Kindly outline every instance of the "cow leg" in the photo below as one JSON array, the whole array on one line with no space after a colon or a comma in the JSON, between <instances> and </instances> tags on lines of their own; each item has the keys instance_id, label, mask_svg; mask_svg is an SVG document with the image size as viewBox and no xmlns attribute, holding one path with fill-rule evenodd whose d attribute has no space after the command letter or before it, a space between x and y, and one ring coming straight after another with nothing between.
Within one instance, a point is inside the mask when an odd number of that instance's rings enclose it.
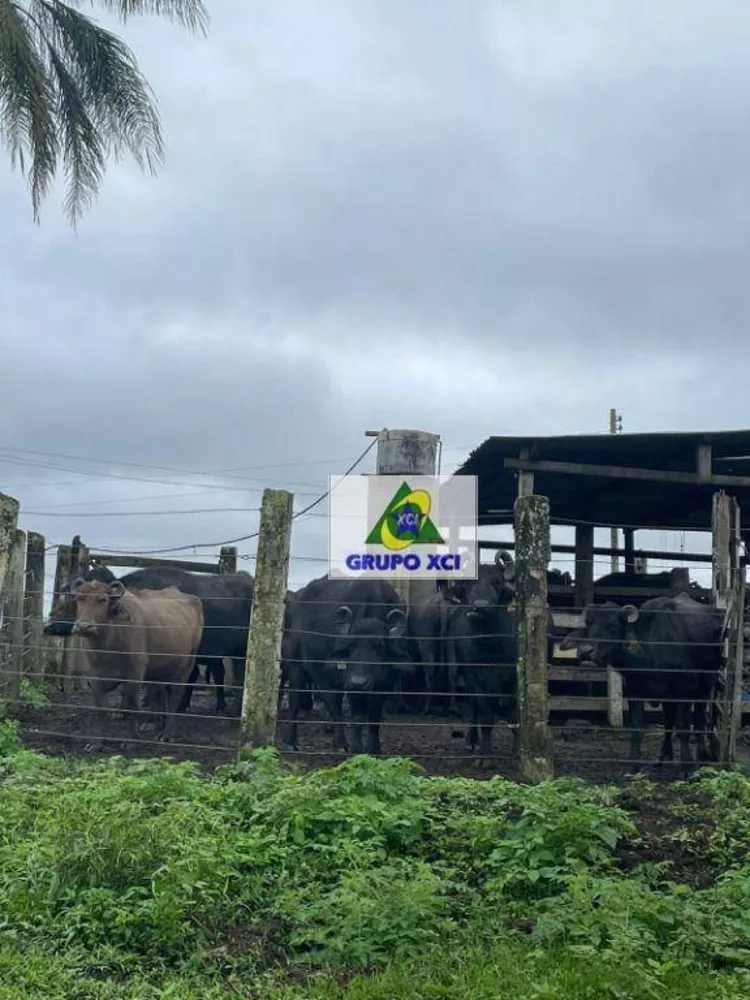
<instances>
[{"instance_id":1,"label":"cow leg","mask_svg":"<svg viewBox=\"0 0 750 1000\"><path fill-rule=\"evenodd\" d=\"M431 714L435 708L435 690L437 685L436 678L438 671L436 662L432 660L429 662L423 661L423 670L425 694L422 713L427 716Z\"/></svg>"},{"instance_id":2,"label":"cow leg","mask_svg":"<svg viewBox=\"0 0 750 1000\"><path fill-rule=\"evenodd\" d=\"M400 676L395 685L394 711L398 714L410 714L419 712L419 698L415 696L415 692L404 692L404 678ZM422 665L422 672L423 678L426 672ZM427 685L424 683L423 688Z\"/></svg>"},{"instance_id":3,"label":"cow leg","mask_svg":"<svg viewBox=\"0 0 750 1000\"><path fill-rule=\"evenodd\" d=\"M125 711L127 723L127 727L131 738L134 740L138 740L138 723L144 721L144 717L139 705L139 691L140 685L134 681L129 681L123 684L122 706ZM141 677L145 675L145 669L137 675ZM148 697L153 697L157 694L155 692Z\"/></svg>"},{"instance_id":4,"label":"cow leg","mask_svg":"<svg viewBox=\"0 0 750 1000\"><path fill-rule=\"evenodd\" d=\"M228 702L230 706L229 713L237 718L241 717L244 689L246 663L244 657L227 658L231 664L231 681L232 689L229 696ZM224 698L222 688L222 713L226 710L227 702ZM218 710L218 694L217 692L217 712Z\"/></svg>"},{"instance_id":5,"label":"cow leg","mask_svg":"<svg viewBox=\"0 0 750 1000\"><path fill-rule=\"evenodd\" d=\"M310 709L308 705L309 679L306 671L301 663L295 662L288 669L288 698L290 722L286 742L294 751L299 751L298 726L298 720L303 712Z\"/></svg>"},{"instance_id":6,"label":"cow leg","mask_svg":"<svg viewBox=\"0 0 750 1000\"><path fill-rule=\"evenodd\" d=\"M193 691L200 674L198 663L195 663L186 683L181 689L181 693L177 712L186 712L191 702Z\"/></svg>"},{"instance_id":7,"label":"cow leg","mask_svg":"<svg viewBox=\"0 0 750 1000\"><path fill-rule=\"evenodd\" d=\"M417 643L425 681L425 699L423 709L424 715L429 715L432 708L434 685L434 676L435 666L439 656L435 641L431 635L419 639Z\"/></svg>"},{"instance_id":8,"label":"cow leg","mask_svg":"<svg viewBox=\"0 0 750 1000\"><path fill-rule=\"evenodd\" d=\"M298 721L300 713L300 694L296 691L290 691L289 696L289 707L290 719L286 742L294 751L299 751L298 726Z\"/></svg>"},{"instance_id":9,"label":"cow leg","mask_svg":"<svg viewBox=\"0 0 750 1000\"><path fill-rule=\"evenodd\" d=\"M480 758L479 763L480 767L485 768L492 765L490 758L492 751L491 745L492 739L492 733L495 720L493 710L488 698L483 697L476 700L479 702L477 709L477 724L479 735L479 750Z\"/></svg>"},{"instance_id":10,"label":"cow leg","mask_svg":"<svg viewBox=\"0 0 750 1000\"><path fill-rule=\"evenodd\" d=\"M693 730L696 736L696 752L698 761L706 762L714 759L709 745L710 743L708 728L709 722L708 703L704 701L697 701L693 703Z\"/></svg>"},{"instance_id":11,"label":"cow leg","mask_svg":"<svg viewBox=\"0 0 750 1000\"><path fill-rule=\"evenodd\" d=\"M346 735L345 729L343 709L343 692L326 693L323 698L333 729L333 747L334 751L341 750L348 751L349 747Z\"/></svg>"},{"instance_id":12,"label":"cow leg","mask_svg":"<svg viewBox=\"0 0 750 1000\"><path fill-rule=\"evenodd\" d=\"M457 667L455 662L450 662L448 666L448 680L450 696L448 713L452 716L456 717L460 715L460 711L457 698Z\"/></svg>"},{"instance_id":13,"label":"cow leg","mask_svg":"<svg viewBox=\"0 0 750 1000\"><path fill-rule=\"evenodd\" d=\"M97 710L96 714L98 727L105 724L107 718L112 718L113 713L106 713L102 711L107 705L107 692L100 682L90 680L89 683L91 689L94 705ZM89 752L100 752L104 747L104 741L98 737L93 740L88 742L84 748Z\"/></svg>"},{"instance_id":14,"label":"cow leg","mask_svg":"<svg viewBox=\"0 0 750 1000\"><path fill-rule=\"evenodd\" d=\"M369 700L368 709L368 735L367 752L374 755L379 754L381 750L380 737L380 730L385 702L385 696L371 696Z\"/></svg>"},{"instance_id":15,"label":"cow leg","mask_svg":"<svg viewBox=\"0 0 750 1000\"><path fill-rule=\"evenodd\" d=\"M350 692L348 696L351 718L351 729L352 735L351 746L353 753L360 754L364 753L362 737L362 730L368 714L368 705L369 701L373 696L366 693L355 694Z\"/></svg>"},{"instance_id":16,"label":"cow leg","mask_svg":"<svg viewBox=\"0 0 750 1000\"><path fill-rule=\"evenodd\" d=\"M349 696L352 718L352 750L356 753L380 754L380 729L385 701L385 696L374 694L350 695ZM365 723L367 727L367 750L364 750L362 739L362 730Z\"/></svg>"},{"instance_id":17,"label":"cow leg","mask_svg":"<svg viewBox=\"0 0 750 1000\"><path fill-rule=\"evenodd\" d=\"M175 712L179 710L175 692L172 685L166 684L163 688L165 713L163 717L163 723L160 728L160 732L157 738L162 741L167 742L174 738L178 721Z\"/></svg>"},{"instance_id":18,"label":"cow leg","mask_svg":"<svg viewBox=\"0 0 750 1000\"><path fill-rule=\"evenodd\" d=\"M349 699L351 714L352 742L352 751L356 754L361 754L365 752L362 737L363 726L368 722L371 712L371 703L377 696L365 694L353 695L349 693ZM369 748L370 740L368 735L368 752L371 752Z\"/></svg>"},{"instance_id":19,"label":"cow leg","mask_svg":"<svg viewBox=\"0 0 750 1000\"><path fill-rule=\"evenodd\" d=\"M658 768L664 761L671 762L673 759L673 752L672 735L675 728L676 718L676 711L677 705L673 702L663 702L664 729L664 734L659 759L656 765Z\"/></svg>"},{"instance_id":20,"label":"cow leg","mask_svg":"<svg viewBox=\"0 0 750 1000\"><path fill-rule=\"evenodd\" d=\"M226 707L225 693L224 689L225 677L225 670L223 660L218 657L210 661L206 668L206 680L212 679L217 689L216 694L216 714L224 714Z\"/></svg>"},{"instance_id":21,"label":"cow leg","mask_svg":"<svg viewBox=\"0 0 750 1000\"><path fill-rule=\"evenodd\" d=\"M434 713L440 716L446 716L450 714L450 690L449 668L446 663L439 660L435 665L433 680L433 694L432 696L434 705L433 709Z\"/></svg>"},{"instance_id":22,"label":"cow leg","mask_svg":"<svg viewBox=\"0 0 750 1000\"><path fill-rule=\"evenodd\" d=\"M629 700L631 737L630 742L630 763L640 762L642 758L642 744L645 727L645 702L641 699Z\"/></svg>"}]
</instances>

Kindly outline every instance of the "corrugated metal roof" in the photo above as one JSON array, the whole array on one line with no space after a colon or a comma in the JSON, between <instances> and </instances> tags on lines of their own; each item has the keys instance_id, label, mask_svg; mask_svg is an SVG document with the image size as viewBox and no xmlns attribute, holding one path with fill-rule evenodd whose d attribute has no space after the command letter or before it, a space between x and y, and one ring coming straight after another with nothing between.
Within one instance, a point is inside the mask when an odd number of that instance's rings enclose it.
<instances>
[{"instance_id":1,"label":"corrugated metal roof","mask_svg":"<svg viewBox=\"0 0 750 1000\"><path fill-rule=\"evenodd\" d=\"M512 512L517 493L517 473L504 467L505 458L519 458L523 449L528 449L530 458L537 460L644 468L654 470L696 472L696 450L700 444L711 444L713 453L713 471L725 475L748 475L750 462L750 434L749 430L667 433L502 437L490 437L475 449L455 474L477 475L480 524L504 524L512 522ZM535 492L549 496L553 523L587 523L673 530L710 530L713 485L664 483L545 472L535 475ZM750 487L723 487L737 497L742 509L749 512L748 527L750 531Z\"/></svg>"}]
</instances>

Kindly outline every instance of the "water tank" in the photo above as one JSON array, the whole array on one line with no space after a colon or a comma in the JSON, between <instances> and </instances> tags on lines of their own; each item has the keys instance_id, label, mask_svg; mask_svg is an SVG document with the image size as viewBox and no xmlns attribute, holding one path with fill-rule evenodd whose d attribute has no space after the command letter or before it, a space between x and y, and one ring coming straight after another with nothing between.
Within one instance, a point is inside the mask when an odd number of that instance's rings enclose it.
<instances>
[{"instance_id":1,"label":"water tank","mask_svg":"<svg viewBox=\"0 0 750 1000\"><path fill-rule=\"evenodd\" d=\"M440 435L416 430L398 429L396 430L384 430L379 434L377 449L377 475L435 475L437 467L437 453Z\"/></svg>"}]
</instances>

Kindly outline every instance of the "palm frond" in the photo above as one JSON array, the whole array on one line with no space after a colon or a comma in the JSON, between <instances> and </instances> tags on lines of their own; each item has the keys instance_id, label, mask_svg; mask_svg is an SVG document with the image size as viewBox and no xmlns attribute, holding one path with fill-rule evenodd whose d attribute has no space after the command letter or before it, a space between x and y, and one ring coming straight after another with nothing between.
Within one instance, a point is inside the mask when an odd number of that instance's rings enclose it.
<instances>
[{"instance_id":1,"label":"palm frond","mask_svg":"<svg viewBox=\"0 0 750 1000\"><path fill-rule=\"evenodd\" d=\"M30 163L29 180L34 218L38 221L40 205L53 179L57 165L58 144L55 118L56 95L43 61L30 34L22 12L13 0L0 0L0 139L10 150L12 163L20 162L21 170L25 174L26 151L29 155Z\"/></svg>"},{"instance_id":2,"label":"palm frond","mask_svg":"<svg viewBox=\"0 0 750 1000\"><path fill-rule=\"evenodd\" d=\"M179 22L191 30L199 30L205 34L208 26L209 16L203 0L88 0L92 6L100 6L119 15L123 21L135 16L146 14L153 14ZM82 0L76 0L79 4Z\"/></svg>"},{"instance_id":3,"label":"palm frond","mask_svg":"<svg viewBox=\"0 0 750 1000\"><path fill-rule=\"evenodd\" d=\"M12 163L20 162L22 173L28 158L34 220L38 222L40 205L62 160L68 182L64 208L73 225L96 195L109 157L118 158L125 151L153 173L163 160L164 146L155 98L130 49L118 36L102 27L78 9L86 0L0 0L0 140L10 147ZM208 20L202 0L99 0L99 5L119 13L125 19L136 14L153 13L178 20L189 27L204 29Z\"/></svg>"},{"instance_id":4,"label":"palm frond","mask_svg":"<svg viewBox=\"0 0 750 1000\"><path fill-rule=\"evenodd\" d=\"M141 167L147 166L153 172L163 160L163 141L155 99L147 82L139 70L133 53L117 35L103 28L62 0L28 0L22 13L27 35L53 95L55 150L61 152L68 183L64 206L67 215L74 225L98 191L108 157L119 158L123 151L129 152Z\"/></svg>"}]
</instances>

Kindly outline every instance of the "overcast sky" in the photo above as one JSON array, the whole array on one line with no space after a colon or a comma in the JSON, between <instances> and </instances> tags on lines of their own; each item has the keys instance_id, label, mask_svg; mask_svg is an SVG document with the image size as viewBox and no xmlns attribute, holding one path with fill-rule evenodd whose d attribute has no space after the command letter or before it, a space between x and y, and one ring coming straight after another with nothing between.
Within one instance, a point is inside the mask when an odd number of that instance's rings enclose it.
<instances>
[{"instance_id":1,"label":"overcast sky","mask_svg":"<svg viewBox=\"0 0 750 1000\"><path fill-rule=\"evenodd\" d=\"M43 531L52 545L80 532L90 547L140 550L226 539L255 529L263 485L293 488L298 508L309 502L364 449L364 429L406 426L441 433L447 472L492 433L586 433L606 430L610 405L622 411L626 431L747 427L750 311L749 5L719 0L511 0L462 4L438 0L209 1L213 21L206 39L150 17L120 28L159 98L169 158L155 179L128 162L109 168L100 197L74 234L61 215L61 188L43 205L41 225L35 227L23 179L0 159L0 343L0 489L22 500L22 527ZM293 586L325 570L327 521L324 506L294 527Z\"/></svg>"}]
</instances>

